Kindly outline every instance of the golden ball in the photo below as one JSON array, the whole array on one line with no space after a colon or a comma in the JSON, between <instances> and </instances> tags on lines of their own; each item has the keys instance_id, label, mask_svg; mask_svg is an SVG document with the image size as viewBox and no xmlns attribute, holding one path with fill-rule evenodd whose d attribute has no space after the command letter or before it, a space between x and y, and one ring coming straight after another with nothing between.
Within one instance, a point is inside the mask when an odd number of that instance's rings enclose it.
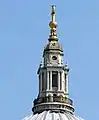
<instances>
[{"instance_id":1,"label":"golden ball","mask_svg":"<svg viewBox=\"0 0 99 120\"><path fill-rule=\"evenodd\" d=\"M52 20L49 24L50 28L56 28L57 26L57 22L52 22Z\"/></svg>"}]
</instances>

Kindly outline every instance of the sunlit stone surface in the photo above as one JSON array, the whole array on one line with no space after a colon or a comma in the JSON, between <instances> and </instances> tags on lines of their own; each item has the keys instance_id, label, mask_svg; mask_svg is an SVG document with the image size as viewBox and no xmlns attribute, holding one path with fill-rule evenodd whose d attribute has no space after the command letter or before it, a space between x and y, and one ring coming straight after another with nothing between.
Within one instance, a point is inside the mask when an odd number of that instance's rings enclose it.
<instances>
[{"instance_id":1,"label":"sunlit stone surface","mask_svg":"<svg viewBox=\"0 0 99 120\"><path fill-rule=\"evenodd\" d=\"M26 117L23 119L21 120L85 120L79 117L74 115L67 112L68 113L58 113L47 111L45 111L39 114L31 115L27 117Z\"/></svg>"}]
</instances>

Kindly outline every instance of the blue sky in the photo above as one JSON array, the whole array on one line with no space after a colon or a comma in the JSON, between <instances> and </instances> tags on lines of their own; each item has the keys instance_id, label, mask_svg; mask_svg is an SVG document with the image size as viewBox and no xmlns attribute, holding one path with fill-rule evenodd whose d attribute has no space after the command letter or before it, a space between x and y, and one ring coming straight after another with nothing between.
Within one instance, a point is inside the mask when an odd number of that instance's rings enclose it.
<instances>
[{"instance_id":1,"label":"blue sky","mask_svg":"<svg viewBox=\"0 0 99 120\"><path fill-rule=\"evenodd\" d=\"M99 118L98 112L99 102L99 68L99 0L76 0L68 1L70 0L58 1L48 1L42 0L44 1L36 0L37 1L29 0L2 0L0 3L0 120L20 120L31 113L33 99L37 96L38 89L38 85L37 72L38 66L42 58L43 49L48 40L49 32L49 28L48 24L50 20L51 5L55 4L57 6L57 10L58 34L60 43L63 45L64 51L65 57L64 55L65 62L67 61L71 70L69 74L69 90L70 96L74 101L74 105L76 112L76 114L82 117L86 120L98 120Z\"/></svg>"}]
</instances>

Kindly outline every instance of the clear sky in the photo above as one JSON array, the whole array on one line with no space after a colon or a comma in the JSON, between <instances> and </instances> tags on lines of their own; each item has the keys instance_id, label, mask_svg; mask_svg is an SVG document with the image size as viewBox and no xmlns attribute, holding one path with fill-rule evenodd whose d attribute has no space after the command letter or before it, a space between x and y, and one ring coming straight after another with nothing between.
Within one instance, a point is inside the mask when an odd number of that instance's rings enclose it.
<instances>
[{"instance_id":1,"label":"clear sky","mask_svg":"<svg viewBox=\"0 0 99 120\"><path fill-rule=\"evenodd\" d=\"M43 49L48 39L49 32L49 28L48 24L50 20L51 5L55 4L57 6L57 10L58 34L60 43L63 45L64 51L65 57L64 55L65 62L67 61L71 70L69 74L69 88L70 98L74 99L74 103L76 114L82 117L86 120L99 120L99 88L99 0L56 0L41 0L0 0L0 120L20 120L31 113L33 99L37 96L38 89L38 85L37 72L38 66L42 58Z\"/></svg>"}]
</instances>

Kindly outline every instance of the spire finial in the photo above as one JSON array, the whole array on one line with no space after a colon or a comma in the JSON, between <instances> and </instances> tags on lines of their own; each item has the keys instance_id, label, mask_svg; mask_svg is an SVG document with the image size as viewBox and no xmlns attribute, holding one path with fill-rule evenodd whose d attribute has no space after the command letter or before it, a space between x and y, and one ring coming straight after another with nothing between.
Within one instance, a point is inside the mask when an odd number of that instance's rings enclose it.
<instances>
[{"instance_id":1,"label":"spire finial","mask_svg":"<svg viewBox=\"0 0 99 120\"><path fill-rule=\"evenodd\" d=\"M52 7L52 14L51 12L52 17L52 21L55 22L55 18L56 6L54 4Z\"/></svg>"},{"instance_id":2,"label":"spire finial","mask_svg":"<svg viewBox=\"0 0 99 120\"><path fill-rule=\"evenodd\" d=\"M56 6L54 5L52 5L52 12L51 13L52 19L49 24L49 25L51 29L50 30L50 34L51 32L49 40L51 41L52 40L58 40L56 31L57 25L58 27L56 20L55 20Z\"/></svg>"}]
</instances>

